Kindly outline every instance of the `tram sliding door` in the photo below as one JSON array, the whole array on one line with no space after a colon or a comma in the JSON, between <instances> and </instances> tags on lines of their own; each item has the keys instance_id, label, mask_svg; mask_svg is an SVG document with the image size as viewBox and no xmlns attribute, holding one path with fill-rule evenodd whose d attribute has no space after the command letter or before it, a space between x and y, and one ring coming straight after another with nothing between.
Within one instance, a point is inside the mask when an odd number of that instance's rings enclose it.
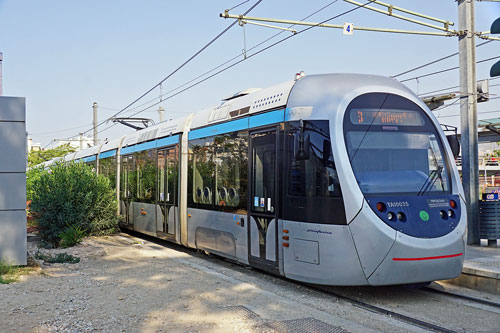
<instances>
[{"instance_id":1,"label":"tram sliding door","mask_svg":"<svg viewBox=\"0 0 500 333\"><path fill-rule=\"evenodd\" d=\"M120 198L120 212L121 220L122 224L129 225L133 225L130 209L131 203L131 193L130 189L132 184L130 184L130 176L134 169L134 160L133 156L130 155L126 156L121 156L121 164L120 191L121 189Z\"/></svg>"},{"instance_id":2,"label":"tram sliding door","mask_svg":"<svg viewBox=\"0 0 500 333\"><path fill-rule=\"evenodd\" d=\"M253 264L269 270L275 270L278 266L277 235L277 206L278 202L277 197L277 155L278 137L276 128L259 131L250 133L250 151L249 190L249 199L250 207L248 220L249 236L249 261Z\"/></svg>"},{"instance_id":3,"label":"tram sliding door","mask_svg":"<svg viewBox=\"0 0 500 333\"><path fill-rule=\"evenodd\" d=\"M157 200L159 208L157 215L157 236L165 238L175 238L176 227L178 219L177 204L178 176L178 148L176 147L158 150L158 196Z\"/></svg>"}]
</instances>

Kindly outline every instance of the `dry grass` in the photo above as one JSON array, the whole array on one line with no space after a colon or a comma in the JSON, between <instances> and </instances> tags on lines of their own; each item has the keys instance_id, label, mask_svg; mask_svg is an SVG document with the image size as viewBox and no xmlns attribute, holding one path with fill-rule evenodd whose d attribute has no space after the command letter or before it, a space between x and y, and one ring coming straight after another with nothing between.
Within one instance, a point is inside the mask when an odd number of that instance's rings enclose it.
<instances>
[{"instance_id":1,"label":"dry grass","mask_svg":"<svg viewBox=\"0 0 500 333\"><path fill-rule=\"evenodd\" d=\"M40 272L41 270L37 264L30 257L28 261L28 266L19 266L11 265L7 262L3 260L0 260L0 284L7 284L21 281L20 280L21 276L28 275L32 274L36 272Z\"/></svg>"}]
</instances>

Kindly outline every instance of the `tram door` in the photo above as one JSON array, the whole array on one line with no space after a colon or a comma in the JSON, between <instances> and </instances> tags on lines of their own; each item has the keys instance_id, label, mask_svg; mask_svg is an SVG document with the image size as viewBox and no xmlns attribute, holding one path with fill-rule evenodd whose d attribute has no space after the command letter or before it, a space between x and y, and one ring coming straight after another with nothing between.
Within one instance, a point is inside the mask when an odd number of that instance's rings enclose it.
<instances>
[{"instance_id":1,"label":"tram door","mask_svg":"<svg viewBox=\"0 0 500 333\"><path fill-rule=\"evenodd\" d=\"M249 187L249 215L248 219L249 241L249 261L264 268L271 269L276 269L278 265L277 236L277 205L278 203L276 190L277 188L277 130L275 128L266 130L250 133L250 154Z\"/></svg>"},{"instance_id":2,"label":"tram door","mask_svg":"<svg viewBox=\"0 0 500 333\"><path fill-rule=\"evenodd\" d=\"M122 223L125 223L127 225L133 225L132 218L130 214L130 207L132 199L131 195L131 190L132 184L130 184L131 179L130 178L134 179L134 177L130 177L134 170L134 160L133 156L129 155L130 156L122 156L121 163L121 175L120 180L121 184L120 187L121 191L120 196L120 214L122 217Z\"/></svg>"},{"instance_id":3,"label":"tram door","mask_svg":"<svg viewBox=\"0 0 500 333\"><path fill-rule=\"evenodd\" d=\"M158 151L158 196L157 200L159 208L157 215L157 235L165 237L175 237L175 229L178 213L176 208L177 204L178 160L178 150L176 146L171 148L163 149Z\"/></svg>"}]
</instances>

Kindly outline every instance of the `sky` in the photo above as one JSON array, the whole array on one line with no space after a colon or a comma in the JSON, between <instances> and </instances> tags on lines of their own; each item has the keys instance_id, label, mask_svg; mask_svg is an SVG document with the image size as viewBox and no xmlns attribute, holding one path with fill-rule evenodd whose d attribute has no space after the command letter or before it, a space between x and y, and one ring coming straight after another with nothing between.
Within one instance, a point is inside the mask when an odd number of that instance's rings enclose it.
<instances>
[{"instance_id":1,"label":"sky","mask_svg":"<svg viewBox=\"0 0 500 333\"><path fill-rule=\"evenodd\" d=\"M82 1L52 0L47 1L25 0L0 0L0 50L3 54L3 95L27 97L27 130L31 138L45 147L52 147L54 140L78 136L80 131L92 135L92 103L98 102L98 121L103 122L135 100L170 74L234 21L218 17L220 13L244 1L233 1L90 0ZM246 88L263 88L293 79L296 72L303 71L307 74L334 73L359 73L393 76L458 51L458 37L439 37L356 31L350 37L337 29L313 28L290 38L187 90L136 115L158 121L158 106L164 106L167 119L181 117L206 107L218 105L220 100ZM249 55L290 35L287 31L256 48L250 49L280 31L248 24L243 28L236 24L201 53L157 88L119 116L129 116L155 103L173 94L168 92L235 57L234 62L243 59L243 49ZM306 21L319 22L334 17L329 23L336 24L352 23L357 26L426 31L434 30L361 8L343 15L357 6L343 1L262 0L248 15L258 17L299 20L325 7ZM432 91L460 85L458 70L415 79L417 76L458 66L458 56L398 77L406 85L420 96ZM453 22L458 30L458 8L455 0L386 1L394 5ZM475 2L476 31L487 31L494 20L500 16L500 2ZM457 103L434 112L442 123L460 127L459 109ZM478 119L500 118L500 98L478 104ZM113 126L108 122L99 127L99 140L113 139L134 131L122 125ZM477 61L500 55L500 40L476 48ZM477 64L477 79L489 78L489 69L498 59ZM238 15L249 9L257 0L250 0L229 12ZM500 96L500 80L490 82L491 97ZM476 38L477 45L485 41ZM295 27L299 31L306 27Z\"/></svg>"}]
</instances>

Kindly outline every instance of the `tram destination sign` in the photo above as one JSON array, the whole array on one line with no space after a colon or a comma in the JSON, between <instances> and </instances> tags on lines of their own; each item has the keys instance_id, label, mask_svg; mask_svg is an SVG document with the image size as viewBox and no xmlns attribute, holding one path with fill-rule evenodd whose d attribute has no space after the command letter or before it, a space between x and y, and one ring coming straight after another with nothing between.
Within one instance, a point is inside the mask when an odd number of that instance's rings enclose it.
<instances>
[{"instance_id":1,"label":"tram destination sign","mask_svg":"<svg viewBox=\"0 0 500 333\"><path fill-rule=\"evenodd\" d=\"M352 109L350 116L351 122L356 125L388 125L411 126L420 126L424 125L424 121L421 115L417 111L395 110L360 109Z\"/></svg>"}]
</instances>

